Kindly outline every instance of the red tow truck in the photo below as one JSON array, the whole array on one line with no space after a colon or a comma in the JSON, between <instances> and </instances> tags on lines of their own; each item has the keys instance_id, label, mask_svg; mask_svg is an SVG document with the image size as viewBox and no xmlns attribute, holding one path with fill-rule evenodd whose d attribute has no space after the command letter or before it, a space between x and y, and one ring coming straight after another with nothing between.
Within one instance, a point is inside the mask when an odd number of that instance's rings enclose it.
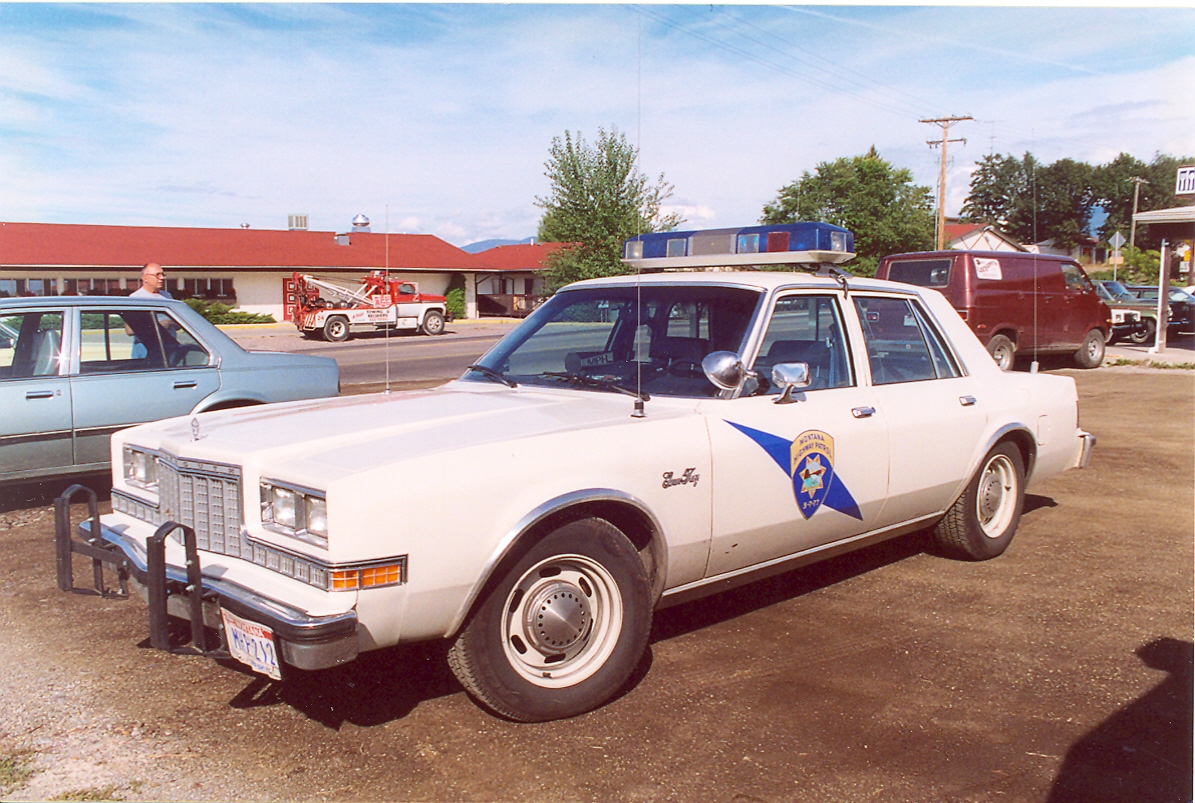
<instances>
[{"instance_id":1,"label":"red tow truck","mask_svg":"<svg viewBox=\"0 0 1195 803\"><path fill-rule=\"evenodd\" d=\"M383 272L375 271L366 275L359 286L354 289L306 274L293 273L295 300L291 319L304 337L320 337L332 343L347 340L354 328L417 330L428 335L442 334L449 317L445 297L420 292L416 283L407 280L391 279Z\"/></svg>"}]
</instances>

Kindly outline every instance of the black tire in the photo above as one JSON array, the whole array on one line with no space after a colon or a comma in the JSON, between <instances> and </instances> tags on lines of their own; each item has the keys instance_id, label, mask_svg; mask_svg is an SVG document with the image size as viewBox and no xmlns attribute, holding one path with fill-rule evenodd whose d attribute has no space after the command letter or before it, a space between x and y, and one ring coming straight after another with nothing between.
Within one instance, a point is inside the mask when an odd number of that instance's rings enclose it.
<instances>
[{"instance_id":1,"label":"black tire","mask_svg":"<svg viewBox=\"0 0 1195 803\"><path fill-rule=\"evenodd\" d=\"M1081 368L1090 369L1097 368L1103 363L1105 355L1105 340L1101 330L1093 329L1085 337L1079 349L1075 352L1074 357L1076 364Z\"/></svg>"},{"instance_id":2,"label":"black tire","mask_svg":"<svg viewBox=\"0 0 1195 803\"><path fill-rule=\"evenodd\" d=\"M934 529L934 535L949 555L966 560L987 560L998 556L1006 550L1014 535L1024 507L1025 489L1025 470L1022 455L1014 444L1006 442L997 445L987 454L962 495L951 507Z\"/></svg>"},{"instance_id":3,"label":"black tire","mask_svg":"<svg viewBox=\"0 0 1195 803\"><path fill-rule=\"evenodd\" d=\"M1155 340L1157 325L1156 319L1150 317L1146 317L1141 320L1142 326L1132 333L1128 335L1126 339L1132 343L1138 345L1143 345L1151 343Z\"/></svg>"},{"instance_id":4,"label":"black tire","mask_svg":"<svg viewBox=\"0 0 1195 803\"><path fill-rule=\"evenodd\" d=\"M449 651L449 666L469 694L484 707L510 720L530 722L566 718L586 712L606 702L625 684L647 648L652 616L650 586L644 565L626 537L606 520L589 518L570 523L547 535L513 563L498 582L492 585Z\"/></svg>"},{"instance_id":5,"label":"black tire","mask_svg":"<svg viewBox=\"0 0 1195 803\"><path fill-rule=\"evenodd\" d=\"M436 311L431 311L426 314L421 328L425 335L434 336L443 334L445 327L445 319L443 315Z\"/></svg>"},{"instance_id":6,"label":"black tire","mask_svg":"<svg viewBox=\"0 0 1195 803\"><path fill-rule=\"evenodd\" d=\"M327 317L322 331L324 339L330 342L341 342L347 339L350 333L350 326L346 317L338 315Z\"/></svg>"},{"instance_id":7,"label":"black tire","mask_svg":"<svg viewBox=\"0 0 1195 803\"><path fill-rule=\"evenodd\" d=\"M987 350L1002 371L1010 371L1014 368L1016 348L1015 343L1005 335L997 334L991 338L987 346Z\"/></svg>"}]
</instances>

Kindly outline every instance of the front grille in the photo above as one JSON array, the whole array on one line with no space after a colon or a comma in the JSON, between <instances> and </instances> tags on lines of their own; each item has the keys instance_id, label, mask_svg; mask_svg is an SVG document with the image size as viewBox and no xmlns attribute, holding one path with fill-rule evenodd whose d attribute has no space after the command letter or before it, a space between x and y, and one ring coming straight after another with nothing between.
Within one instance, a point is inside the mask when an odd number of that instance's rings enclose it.
<instances>
[{"instance_id":1,"label":"front grille","mask_svg":"<svg viewBox=\"0 0 1195 803\"><path fill-rule=\"evenodd\" d=\"M157 526L171 520L195 529L198 549L241 559L324 590L331 590L332 572L364 572L378 565L398 566L394 581L375 585L398 585L406 582L406 556L357 563L329 564L312 557L288 551L250 538L242 525L242 484L240 467L230 465L182 459L160 453L156 454L159 502L155 505L114 488L111 495L113 510ZM169 536L182 544L183 532L177 529Z\"/></svg>"},{"instance_id":2,"label":"front grille","mask_svg":"<svg viewBox=\"0 0 1195 803\"><path fill-rule=\"evenodd\" d=\"M162 455L158 458L159 510L163 517L162 521L172 520L195 529L199 549L237 557L242 555L240 532L242 522L241 499L241 473L238 467L214 463L174 459ZM181 541L181 533L177 532L172 536Z\"/></svg>"}]
</instances>

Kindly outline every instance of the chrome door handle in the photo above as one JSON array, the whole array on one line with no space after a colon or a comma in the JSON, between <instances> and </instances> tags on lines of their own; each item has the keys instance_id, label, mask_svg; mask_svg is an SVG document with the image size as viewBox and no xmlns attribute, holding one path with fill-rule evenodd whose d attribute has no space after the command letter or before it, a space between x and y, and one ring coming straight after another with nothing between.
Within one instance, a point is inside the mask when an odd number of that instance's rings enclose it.
<instances>
[{"instance_id":1,"label":"chrome door handle","mask_svg":"<svg viewBox=\"0 0 1195 803\"><path fill-rule=\"evenodd\" d=\"M962 406L971 406L975 405L977 400L974 396L965 395L959 397L959 401Z\"/></svg>"},{"instance_id":2,"label":"chrome door handle","mask_svg":"<svg viewBox=\"0 0 1195 803\"><path fill-rule=\"evenodd\" d=\"M853 417L857 418L866 418L874 415L876 411L874 407L866 406L868 407L856 407L851 410Z\"/></svg>"},{"instance_id":3,"label":"chrome door handle","mask_svg":"<svg viewBox=\"0 0 1195 803\"><path fill-rule=\"evenodd\" d=\"M55 392L48 390L44 391L28 391L24 397L28 400L53 398Z\"/></svg>"},{"instance_id":4,"label":"chrome door handle","mask_svg":"<svg viewBox=\"0 0 1195 803\"><path fill-rule=\"evenodd\" d=\"M197 381L178 381L173 384L174 389L193 389L197 387Z\"/></svg>"}]
</instances>

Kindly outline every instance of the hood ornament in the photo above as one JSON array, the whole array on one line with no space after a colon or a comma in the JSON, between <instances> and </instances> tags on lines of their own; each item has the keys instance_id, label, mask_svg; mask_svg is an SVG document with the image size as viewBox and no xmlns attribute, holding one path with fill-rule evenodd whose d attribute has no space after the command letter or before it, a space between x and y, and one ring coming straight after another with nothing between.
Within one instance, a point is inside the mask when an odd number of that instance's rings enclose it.
<instances>
[{"instance_id":1,"label":"hood ornament","mask_svg":"<svg viewBox=\"0 0 1195 803\"><path fill-rule=\"evenodd\" d=\"M193 418L190 423L192 443L200 440L206 436L200 434L200 423L197 418Z\"/></svg>"}]
</instances>

